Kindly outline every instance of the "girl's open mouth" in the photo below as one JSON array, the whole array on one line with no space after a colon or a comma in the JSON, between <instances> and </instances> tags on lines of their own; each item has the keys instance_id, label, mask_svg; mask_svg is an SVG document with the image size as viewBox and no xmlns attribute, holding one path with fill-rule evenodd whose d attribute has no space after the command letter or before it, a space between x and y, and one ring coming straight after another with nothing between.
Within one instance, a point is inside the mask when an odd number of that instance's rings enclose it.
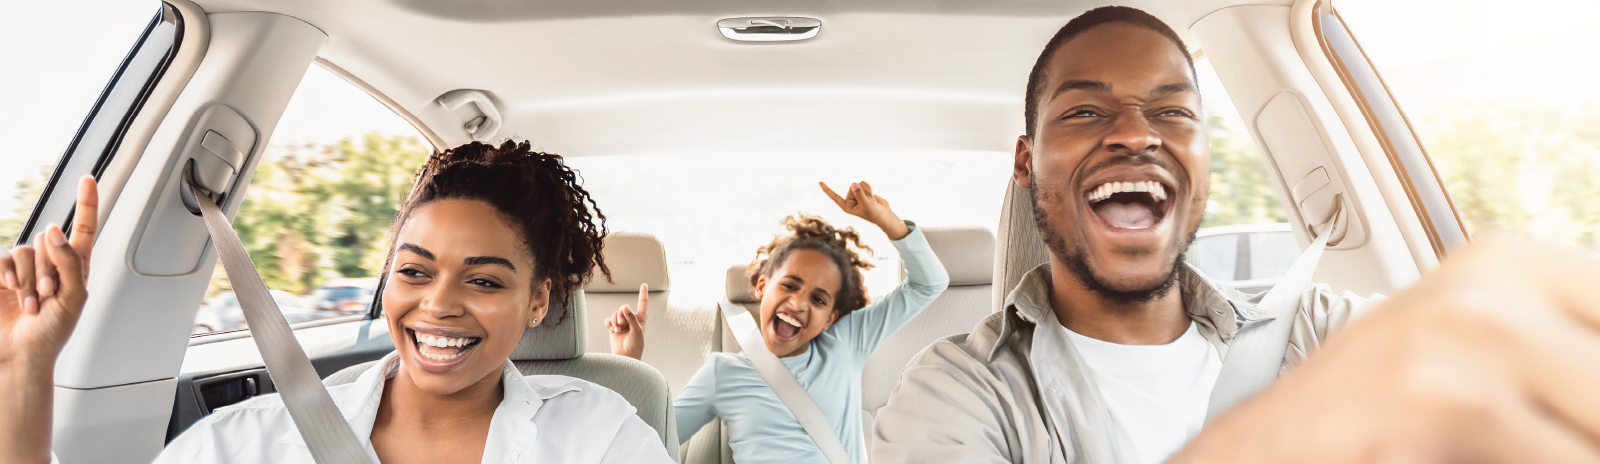
<instances>
[{"instance_id":1,"label":"girl's open mouth","mask_svg":"<svg viewBox=\"0 0 1600 464\"><path fill-rule=\"evenodd\" d=\"M777 341L781 343L786 343L795 339L800 333L804 324L790 314L785 311L777 311L771 321L771 330Z\"/></svg>"},{"instance_id":2,"label":"girl's open mouth","mask_svg":"<svg viewBox=\"0 0 1600 464\"><path fill-rule=\"evenodd\" d=\"M413 329L405 329L413 342L419 366L429 371L442 372L452 370L464 363L467 357L482 340L478 337L452 337L418 332Z\"/></svg>"}]
</instances>

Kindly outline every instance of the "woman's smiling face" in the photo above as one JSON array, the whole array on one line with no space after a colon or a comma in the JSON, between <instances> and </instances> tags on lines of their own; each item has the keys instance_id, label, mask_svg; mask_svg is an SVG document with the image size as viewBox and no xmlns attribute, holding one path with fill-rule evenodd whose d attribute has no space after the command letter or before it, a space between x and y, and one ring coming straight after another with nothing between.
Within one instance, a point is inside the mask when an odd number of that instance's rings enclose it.
<instances>
[{"instance_id":1,"label":"woman's smiling face","mask_svg":"<svg viewBox=\"0 0 1600 464\"><path fill-rule=\"evenodd\" d=\"M425 392L448 396L484 381L497 381L503 365L521 338L524 329L542 321L548 305L550 280L542 279L534 286L533 260L516 229L506 222L503 215L485 202L447 198L418 207L400 227L382 301L390 332L404 367L400 373Z\"/></svg>"}]
</instances>

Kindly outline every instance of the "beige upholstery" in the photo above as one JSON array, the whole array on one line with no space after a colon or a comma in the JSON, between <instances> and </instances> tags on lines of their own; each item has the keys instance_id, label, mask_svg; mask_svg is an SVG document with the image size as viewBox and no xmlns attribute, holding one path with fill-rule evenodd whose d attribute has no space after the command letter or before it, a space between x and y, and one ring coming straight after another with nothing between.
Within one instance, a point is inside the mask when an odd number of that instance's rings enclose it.
<instances>
[{"instance_id":1,"label":"beige upholstery","mask_svg":"<svg viewBox=\"0 0 1600 464\"><path fill-rule=\"evenodd\" d=\"M607 282L597 271L596 278L584 290L589 293L636 293L641 283L649 284L651 291L669 291L668 269L663 244L651 234L632 232L612 232L606 237L603 250L604 258L613 276L613 282Z\"/></svg>"},{"instance_id":2,"label":"beige upholstery","mask_svg":"<svg viewBox=\"0 0 1600 464\"><path fill-rule=\"evenodd\" d=\"M754 290L746 274L748 265L735 265L728 268L725 275L725 289L727 297L731 302L740 305L753 314L759 315L759 300L754 295ZM716 331L720 336L716 343L715 350L719 352L737 353L742 351L737 340L731 332L725 328L725 321L719 312L715 318Z\"/></svg>"},{"instance_id":3,"label":"beige upholstery","mask_svg":"<svg viewBox=\"0 0 1600 464\"><path fill-rule=\"evenodd\" d=\"M583 291L579 290L572 296L570 305L552 304L545 317L545 321L537 327L526 329L510 357L513 360L554 360L575 358L583 354L587 341L585 332L580 329L586 325L584 308L586 304Z\"/></svg>"},{"instance_id":4,"label":"beige upholstery","mask_svg":"<svg viewBox=\"0 0 1600 464\"><path fill-rule=\"evenodd\" d=\"M603 252L607 263L613 274L613 282L597 279L585 288L590 323L586 331L590 340L588 353L610 353L610 337L603 322L624 304L637 311L638 289L641 283L649 285L649 317L646 324L646 340L643 361L662 373L674 394L682 389L712 351L717 317L712 307L674 306L669 298L670 284L664 246L653 235L627 232L613 232L607 237Z\"/></svg>"},{"instance_id":5,"label":"beige upholstery","mask_svg":"<svg viewBox=\"0 0 1600 464\"><path fill-rule=\"evenodd\" d=\"M871 449L871 427L876 411L884 406L900 379L902 372L910 359L936 340L952 335L968 332L991 312L991 282L995 248L994 236L985 227L967 228L924 228L923 232L930 246L950 276L951 284L932 304L879 347L865 365L862 375L862 403L865 435L869 438L865 444Z\"/></svg>"},{"instance_id":6,"label":"beige upholstery","mask_svg":"<svg viewBox=\"0 0 1600 464\"><path fill-rule=\"evenodd\" d=\"M679 443L671 402L671 393L662 375L645 363L625 357L607 354L585 354L585 294L581 290L574 293L569 304L553 303L545 324L525 330L520 341L510 357L516 367L525 375L563 375L590 381L617 392L634 406L642 420L657 431L669 455L678 456ZM323 380L329 386L351 383L376 362L367 362L342 369Z\"/></svg>"},{"instance_id":7,"label":"beige upholstery","mask_svg":"<svg viewBox=\"0 0 1600 464\"><path fill-rule=\"evenodd\" d=\"M1008 179L1006 192L1003 202L994 250L993 282L991 306L993 312L999 312L1006 296L1020 281L1024 274L1041 264L1049 261L1048 250L1035 223L1033 207L1029 195L1029 189L1018 187L1012 179Z\"/></svg>"}]
</instances>

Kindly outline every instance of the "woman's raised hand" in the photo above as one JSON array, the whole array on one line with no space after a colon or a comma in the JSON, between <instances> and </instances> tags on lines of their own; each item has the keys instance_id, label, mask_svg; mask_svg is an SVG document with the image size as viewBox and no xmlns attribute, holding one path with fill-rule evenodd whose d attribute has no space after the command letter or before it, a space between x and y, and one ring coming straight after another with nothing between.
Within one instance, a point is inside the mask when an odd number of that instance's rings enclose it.
<instances>
[{"instance_id":1,"label":"woman's raised hand","mask_svg":"<svg viewBox=\"0 0 1600 464\"><path fill-rule=\"evenodd\" d=\"M87 298L86 283L89 270L89 260L97 230L99 195L93 177L86 176L79 183L78 196L70 240L57 225L51 225L35 239L35 245L18 246L8 253L0 248L0 366L13 366L22 363L38 367L52 366L75 326Z\"/></svg>"},{"instance_id":2,"label":"woman's raised hand","mask_svg":"<svg viewBox=\"0 0 1600 464\"><path fill-rule=\"evenodd\" d=\"M35 246L19 246L7 253L0 248L0 454L6 462L48 462L50 458L54 366L58 355L74 329L87 298L86 284L89 268L89 260L97 229L99 198L94 178L86 176L79 184L74 224L70 239L55 225L51 225L34 240Z\"/></svg>"},{"instance_id":3,"label":"woman's raised hand","mask_svg":"<svg viewBox=\"0 0 1600 464\"><path fill-rule=\"evenodd\" d=\"M623 305L610 317L606 319L605 324L610 334L610 345L612 353L637 359L641 359L644 348L644 328L648 313L648 284L641 284L638 296L637 307L637 312L631 311L628 305Z\"/></svg>"},{"instance_id":4,"label":"woman's raised hand","mask_svg":"<svg viewBox=\"0 0 1600 464\"><path fill-rule=\"evenodd\" d=\"M824 183L818 182L822 189L841 209L850 214L866 220L878 226L894 241L903 238L910 233L909 227L892 211L887 200L879 196L874 195L872 188L866 181L850 183L845 196L841 196Z\"/></svg>"}]
</instances>

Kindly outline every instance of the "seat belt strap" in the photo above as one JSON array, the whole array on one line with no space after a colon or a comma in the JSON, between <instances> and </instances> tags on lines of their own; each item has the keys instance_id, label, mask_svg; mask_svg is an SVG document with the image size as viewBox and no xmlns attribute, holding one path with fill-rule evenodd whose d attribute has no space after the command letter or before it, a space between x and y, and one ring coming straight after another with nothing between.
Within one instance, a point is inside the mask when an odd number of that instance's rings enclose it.
<instances>
[{"instance_id":1,"label":"seat belt strap","mask_svg":"<svg viewBox=\"0 0 1600 464\"><path fill-rule=\"evenodd\" d=\"M331 398L263 282L229 220L206 192L191 185L185 175L185 186L192 192L265 365L284 404L317 464L371 464L369 457Z\"/></svg>"},{"instance_id":2,"label":"seat belt strap","mask_svg":"<svg viewBox=\"0 0 1600 464\"><path fill-rule=\"evenodd\" d=\"M1305 290L1311 283L1314 272L1327 245L1333 226L1329 230L1314 240L1273 288L1269 290L1257 307L1267 312L1271 319L1253 322L1241 328L1229 344L1228 353L1210 397L1207 414L1207 421L1272 384L1281 372L1289 337Z\"/></svg>"},{"instance_id":3,"label":"seat belt strap","mask_svg":"<svg viewBox=\"0 0 1600 464\"><path fill-rule=\"evenodd\" d=\"M820 409L787 367L772 353L767 349L759 332L759 327L754 317L741 305L734 304L725 295L720 303L727 326L737 339L744 353L760 376L786 406L831 464L851 464L850 457Z\"/></svg>"}]
</instances>

